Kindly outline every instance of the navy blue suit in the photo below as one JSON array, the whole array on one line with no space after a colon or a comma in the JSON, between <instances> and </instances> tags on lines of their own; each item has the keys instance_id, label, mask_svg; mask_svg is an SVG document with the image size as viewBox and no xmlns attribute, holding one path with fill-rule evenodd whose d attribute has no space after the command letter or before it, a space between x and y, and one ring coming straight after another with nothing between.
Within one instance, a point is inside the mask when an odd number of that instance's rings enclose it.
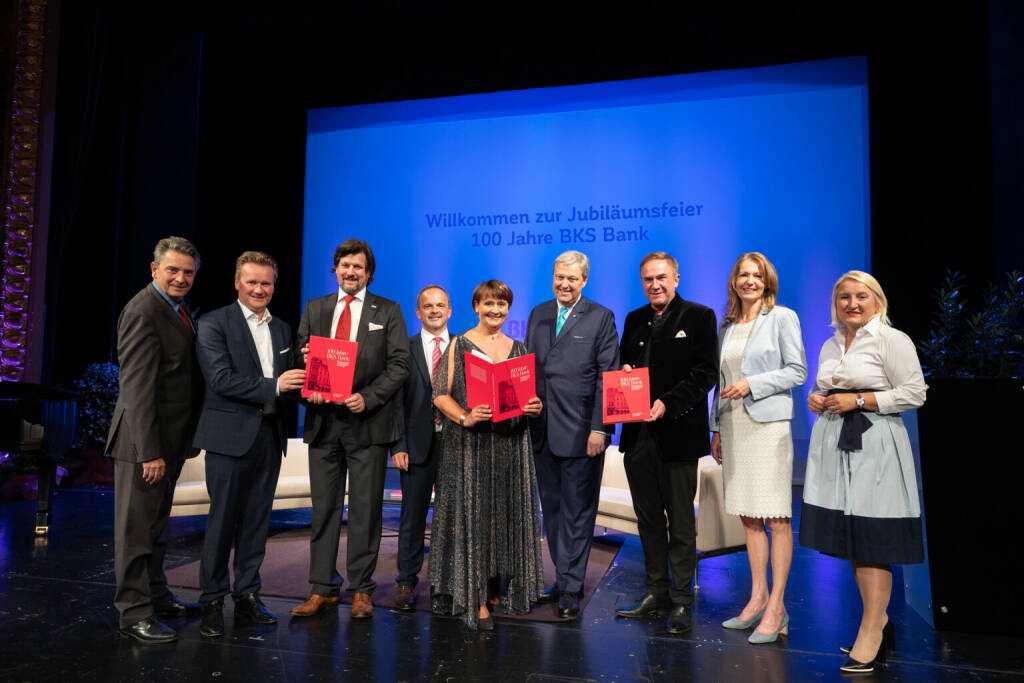
<instances>
[{"instance_id":1,"label":"navy blue suit","mask_svg":"<svg viewBox=\"0 0 1024 683\"><path fill-rule=\"evenodd\" d=\"M582 588L591 547L605 454L587 457L587 442L592 430L613 434L614 428L603 425L601 390L602 372L617 369L619 364L617 332L612 311L581 296L556 337L557 300L551 300L535 307L529 317L526 339L527 350L536 355L537 391L544 405L542 415L530 421L544 525L549 549L556 571L556 586L560 592L579 592Z\"/></svg>"},{"instance_id":2,"label":"navy blue suit","mask_svg":"<svg viewBox=\"0 0 1024 683\"><path fill-rule=\"evenodd\" d=\"M200 570L201 603L206 604L229 593L228 555L234 545L234 598L238 600L260 589L259 569L264 556L270 517L282 457L288 444L284 419L285 403L276 393L278 376L292 366L291 327L276 317L269 322L274 362L273 378L265 378L254 340L240 304L236 302L203 315L198 327L197 357L208 388L194 442L195 447L205 449L206 481L211 503L207 521ZM274 406L274 413L265 414L265 406Z\"/></svg>"},{"instance_id":3,"label":"navy blue suit","mask_svg":"<svg viewBox=\"0 0 1024 683\"><path fill-rule=\"evenodd\" d=\"M396 396L396 415L399 431L398 441L391 448L392 453L407 452L409 457L408 471L400 471L402 502L397 559L397 584L415 586L423 563L425 524L439 459L440 433L435 429L431 374L424 355L422 337L418 333L409 338L410 358L410 373Z\"/></svg>"}]
</instances>

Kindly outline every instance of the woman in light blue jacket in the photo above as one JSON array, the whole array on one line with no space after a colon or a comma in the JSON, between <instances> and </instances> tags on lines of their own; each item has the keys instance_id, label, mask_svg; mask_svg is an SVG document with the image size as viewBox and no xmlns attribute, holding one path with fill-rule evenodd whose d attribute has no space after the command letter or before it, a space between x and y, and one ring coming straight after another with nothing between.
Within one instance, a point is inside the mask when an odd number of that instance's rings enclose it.
<instances>
[{"instance_id":1,"label":"woman in light blue jacket","mask_svg":"<svg viewBox=\"0 0 1024 683\"><path fill-rule=\"evenodd\" d=\"M784 604L784 594L793 552L792 517L792 473L793 447L790 426L794 411L792 389L806 381L807 370L798 317L791 309L775 305L778 288L777 272L767 258L755 251L741 255L733 267L728 284L728 300L720 331L720 380L714 396L711 425L713 457L723 465L726 512L742 516L752 577L751 598L738 616L722 623L725 628L743 630L757 626L748 639L752 643L774 642L780 634L787 635L789 619ZM773 585L769 593L767 571L769 557L772 565ZM771 544L766 528L771 531Z\"/></svg>"}]
</instances>

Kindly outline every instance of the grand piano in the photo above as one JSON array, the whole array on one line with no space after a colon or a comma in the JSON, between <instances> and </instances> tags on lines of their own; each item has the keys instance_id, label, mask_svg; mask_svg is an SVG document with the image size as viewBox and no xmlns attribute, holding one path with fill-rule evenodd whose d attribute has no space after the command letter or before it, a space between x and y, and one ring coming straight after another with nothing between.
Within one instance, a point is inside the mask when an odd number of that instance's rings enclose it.
<instances>
[{"instance_id":1,"label":"grand piano","mask_svg":"<svg viewBox=\"0 0 1024 683\"><path fill-rule=\"evenodd\" d=\"M57 464L69 452L75 436L78 394L62 388L22 382L0 381L0 450L19 457L32 459L38 467L38 492L35 534L46 535L49 529Z\"/></svg>"}]
</instances>

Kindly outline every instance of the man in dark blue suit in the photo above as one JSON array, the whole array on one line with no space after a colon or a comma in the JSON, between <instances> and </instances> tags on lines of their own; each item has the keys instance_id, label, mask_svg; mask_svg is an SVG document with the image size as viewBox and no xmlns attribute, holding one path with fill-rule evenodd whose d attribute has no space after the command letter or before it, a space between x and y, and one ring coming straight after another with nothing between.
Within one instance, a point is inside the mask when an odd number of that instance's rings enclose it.
<instances>
[{"instance_id":1,"label":"man in dark blue suit","mask_svg":"<svg viewBox=\"0 0 1024 683\"><path fill-rule=\"evenodd\" d=\"M401 611L413 611L415 601L413 594L423 562L425 525L440 454L441 425L432 402L432 374L449 343L448 321L451 315L448 293L439 285L427 285L417 296L416 316L422 323L422 330L409 338L410 356L410 372L402 388L396 395L396 417L399 423L399 439L392 447L392 462L400 471L402 502L397 559L397 592L394 604Z\"/></svg>"},{"instance_id":2,"label":"man in dark blue suit","mask_svg":"<svg viewBox=\"0 0 1024 683\"><path fill-rule=\"evenodd\" d=\"M199 633L210 638L224 635L222 610L224 598L230 591L235 602L235 615L258 624L274 624L277 618L265 608L257 595L260 588L259 569L264 557L271 510L281 462L287 443L282 394L302 388L305 371L292 369L291 328L287 323L271 316L267 308L272 297L278 268L272 256L248 250L237 259L235 278L238 301L201 317L197 341L197 356L208 388L193 446L206 450L205 464L210 506L200 564L200 601L204 610ZM234 548L234 591L229 590L228 558Z\"/></svg>"},{"instance_id":3,"label":"man in dark blue suit","mask_svg":"<svg viewBox=\"0 0 1024 683\"><path fill-rule=\"evenodd\" d=\"M544 406L542 414L531 422L537 476L548 546L556 572L556 583L539 597L542 602L558 602L559 617L566 619L576 619L592 542L607 440L614 428L603 425L601 393L602 373L618 368L618 341L613 312L581 296L589 274L589 260L579 251L566 251L555 260L553 275L554 300L539 305L530 313L526 338L527 349L536 355L537 389Z\"/></svg>"}]
</instances>

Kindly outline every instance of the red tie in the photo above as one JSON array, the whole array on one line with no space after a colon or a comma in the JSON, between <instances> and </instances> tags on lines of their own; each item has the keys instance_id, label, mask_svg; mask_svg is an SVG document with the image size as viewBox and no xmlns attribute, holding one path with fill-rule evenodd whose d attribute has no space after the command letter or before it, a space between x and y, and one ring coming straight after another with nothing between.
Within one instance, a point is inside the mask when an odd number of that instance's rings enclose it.
<instances>
[{"instance_id":1,"label":"red tie","mask_svg":"<svg viewBox=\"0 0 1024 683\"><path fill-rule=\"evenodd\" d=\"M345 306L339 318L335 336L336 339L342 339L346 341L350 339L351 323L351 317L350 304L356 297L352 295L345 295Z\"/></svg>"},{"instance_id":2,"label":"red tie","mask_svg":"<svg viewBox=\"0 0 1024 683\"><path fill-rule=\"evenodd\" d=\"M442 357L441 346L442 338L437 335L434 339L434 345L432 353L431 386L434 387L437 368ZM433 411L435 424L439 424L441 423L439 410L435 407Z\"/></svg>"},{"instance_id":3,"label":"red tie","mask_svg":"<svg viewBox=\"0 0 1024 683\"><path fill-rule=\"evenodd\" d=\"M439 361L441 360L442 354L440 346L443 338L439 337L434 337L434 347L432 353L431 384L434 384L434 376L436 372Z\"/></svg>"},{"instance_id":4,"label":"red tie","mask_svg":"<svg viewBox=\"0 0 1024 683\"><path fill-rule=\"evenodd\" d=\"M192 325L184 308L184 306L179 304L178 309L179 315L188 330L194 332Z\"/></svg>"}]
</instances>

